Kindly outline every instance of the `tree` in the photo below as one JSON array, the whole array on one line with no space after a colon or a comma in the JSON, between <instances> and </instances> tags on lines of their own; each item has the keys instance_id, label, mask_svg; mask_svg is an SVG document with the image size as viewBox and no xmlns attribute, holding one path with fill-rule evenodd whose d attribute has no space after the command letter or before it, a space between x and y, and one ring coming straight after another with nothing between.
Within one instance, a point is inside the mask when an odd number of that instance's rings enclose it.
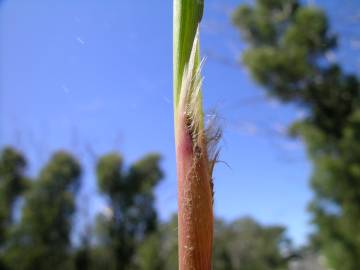
<instances>
[{"instance_id":1,"label":"tree","mask_svg":"<svg viewBox=\"0 0 360 270\"><path fill-rule=\"evenodd\" d=\"M267 92L285 102L292 102L306 109L309 115L305 118L293 124L290 130L293 135L301 136L307 146L309 155L313 163L314 170L312 180L312 186L315 192L315 197L310 205L310 209L313 215L313 220L318 229L316 238L320 247L327 257L328 264L334 269L349 270L360 269L360 238L358 234L360 215L360 112L359 79L353 75L346 74L338 64L328 60L326 56L337 48L337 37L330 32L327 17L320 9L310 6L303 6L298 0L257 0L255 6L241 6L234 11L233 18L234 24L241 32L249 46L243 55L243 63L247 66L255 80L265 88Z\"/></svg>"},{"instance_id":2,"label":"tree","mask_svg":"<svg viewBox=\"0 0 360 270\"><path fill-rule=\"evenodd\" d=\"M92 248L90 242L91 236L91 232L90 230L86 230L84 234L81 238L81 243L79 247L74 251L74 269L79 270L88 270L92 269L92 262L91 257L92 259L92 253L91 255Z\"/></svg>"},{"instance_id":3,"label":"tree","mask_svg":"<svg viewBox=\"0 0 360 270\"><path fill-rule=\"evenodd\" d=\"M24 171L26 164L25 158L18 152L12 148L8 147L3 149L0 158L0 224L0 244L4 241L5 235L8 227L12 224L13 220L13 210L14 204L19 195L22 193L27 185L27 181L24 175Z\"/></svg>"},{"instance_id":4,"label":"tree","mask_svg":"<svg viewBox=\"0 0 360 270\"><path fill-rule=\"evenodd\" d=\"M133 265L134 256L137 248L147 236L154 232L157 228L157 218L156 211L154 207L154 188L162 178L163 174L159 166L160 157L156 154L150 154L134 164L125 172L122 157L115 153L111 153L101 158L97 165L97 178L100 191L105 195L109 205L108 214L98 216L99 239L103 246L110 250L111 256L114 262L114 269L130 269Z\"/></svg>"},{"instance_id":5,"label":"tree","mask_svg":"<svg viewBox=\"0 0 360 270\"><path fill-rule=\"evenodd\" d=\"M153 270L178 269L178 241L177 236L178 220L177 215L173 215L173 216L168 222L160 224L158 230L146 238L142 245L138 249L136 256L136 265L138 269L145 270Z\"/></svg>"},{"instance_id":6,"label":"tree","mask_svg":"<svg viewBox=\"0 0 360 270\"><path fill-rule=\"evenodd\" d=\"M287 257L291 250L289 242L285 235L285 228L278 226L262 226L254 220L250 218L241 218L229 224L225 223L218 219L216 223L214 250L214 269L235 270L280 270L287 269L288 262Z\"/></svg>"},{"instance_id":7,"label":"tree","mask_svg":"<svg viewBox=\"0 0 360 270\"><path fill-rule=\"evenodd\" d=\"M28 184L27 180L24 176L24 171L26 164L25 158L23 157L21 153L10 147L5 147L2 151L0 155L0 220L0 269L4 268L2 261L1 250L5 243L8 234L13 223L13 219L14 205L16 201L22 193L26 188Z\"/></svg>"},{"instance_id":8,"label":"tree","mask_svg":"<svg viewBox=\"0 0 360 270\"><path fill-rule=\"evenodd\" d=\"M75 210L74 194L77 190L79 177L81 172L79 163L72 156L65 152L56 152L49 162L41 172L37 181L34 182L31 188L26 195L20 223L16 226L8 243L5 259L10 269L23 270L32 270L65 269L70 267L70 247L71 218Z\"/></svg>"},{"instance_id":9,"label":"tree","mask_svg":"<svg viewBox=\"0 0 360 270\"><path fill-rule=\"evenodd\" d=\"M242 218L230 223L226 223L219 219L215 219L215 231L213 259L213 267L217 270L283 270L287 269L289 256L293 252L289 241L285 235L285 229L280 226L264 226L250 218ZM178 258L176 233L177 227L177 217L176 215L167 223L161 224L158 231L147 238L139 248L136 257L137 269L148 270L169 270L176 269L178 264Z\"/></svg>"}]
</instances>

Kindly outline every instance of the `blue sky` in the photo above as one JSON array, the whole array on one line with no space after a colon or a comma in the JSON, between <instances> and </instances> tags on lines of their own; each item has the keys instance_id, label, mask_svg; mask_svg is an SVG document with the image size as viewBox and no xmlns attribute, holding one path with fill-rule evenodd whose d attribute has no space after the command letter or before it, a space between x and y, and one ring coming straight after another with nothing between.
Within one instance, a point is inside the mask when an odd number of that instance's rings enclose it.
<instances>
[{"instance_id":1,"label":"blue sky","mask_svg":"<svg viewBox=\"0 0 360 270\"><path fill-rule=\"evenodd\" d=\"M165 220L176 211L176 188L172 101L172 0L116 0L98 1L94 0L56 1L34 0L6 0L0 4L0 145L12 144L23 150L29 158L29 173L35 176L54 150L67 149L76 155L84 166L84 185L79 201L82 210L91 216L104 207L104 201L96 193L94 166L97 157L114 150L121 152L129 165L149 152L159 152L163 156L162 167L166 175L164 181L157 187L157 206L161 219ZM251 79L245 68L235 62L245 47L238 34L230 24L229 15L235 6L245 1L225 0L207 0L202 27L202 51L207 60L204 69L204 99L206 111L210 114L216 109L224 130L221 158L226 163L220 163L215 170L215 211L217 215L229 221L245 215L253 216L264 224L282 224L288 227L288 234L298 244L304 243L311 228L306 207L312 195L309 185L311 166L306 157L302 143L286 138L286 126L294 120L303 117L306 113L300 108L281 104L267 98L262 90ZM326 9L332 19L335 30L346 33L351 32L351 19L344 18L360 5L348 0L345 6L338 1L311 1ZM342 48L334 57L339 61L344 62L349 70L356 70L358 64L351 55L360 44L349 40L347 35L341 40Z\"/></svg>"}]
</instances>

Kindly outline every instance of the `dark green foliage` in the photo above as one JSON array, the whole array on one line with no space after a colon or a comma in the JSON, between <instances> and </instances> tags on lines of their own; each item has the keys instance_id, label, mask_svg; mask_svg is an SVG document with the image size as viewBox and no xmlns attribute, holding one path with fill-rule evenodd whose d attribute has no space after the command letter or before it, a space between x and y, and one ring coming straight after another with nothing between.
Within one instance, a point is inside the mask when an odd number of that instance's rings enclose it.
<instances>
[{"instance_id":1,"label":"dark green foliage","mask_svg":"<svg viewBox=\"0 0 360 270\"><path fill-rule=\"evenodd\" d=\"M148 236L142 245L138 248L136 262L138 269L145 270L160 270L165 269L165 260L163 251L162 246L165 243L161 242L163 235L158 233L154 233L153 235Z\"/></svg>"},{"instance_id":2,"label":"dark green foliage","mask_svg":"<svg viewBox=\"0 0 360 270\"><path fill-rule=\"evenodd\" d=\"M159 166L160 157L155 154L147 156L134 164L126 171L124 167L122 158L116 154L108 154L100 159L97 166L98 183L100 190L106 197L109 204L110 215L100 215L98 218L99 239L103 246L109 249L114 262L114 269L130 269L133 264L133 259L137 248L147 236L156 230L157 221L157 217L154 205L154 188L163 177L162 172Z\"/></svg>"},{"instance_id":3,"label":"dark green foliage","mask_svg":"<svg viewBox=\"0 0 360 270\"><path fill-rule=\"evenodd\" d=\"M83 235L81 240L81 244L74 252L74 269L77 270L90 270L93 262L92 261L92 249L90 241L91 237L91 231L89 230L85 230L85 234Z\"/></svg>"},{"instance_id":4,"label":"dark green foliage","mask_svg":"<svg viewBox=\"0 0 360 270\"><path fill-rule=\"evenodd\" d=\"M32 187L26 195L24 206L20 223L15 228L9 241L5 259L10 269L23 270L33 270L64 269L70 266L69 256L70 246L71 218L75 210L74 197L80 174L80 167L77 161L67 153L63 152L59 152L54 154L50 161L41 172L38 180L34 182Z\"/></svg>"},{"instance_id":5,"label":"dark green foliage","mask_svg":"<svg viewBox=\"0 0 360 270\"><path fill-rule=\"evenodd\" d=\"M89 270L91 266L91 249L88 247L81 247L80 249L76 251L74 263L75 263L75 269L82 270Z\"/></svg>"},{"instance_id":6,"label":"dark green foliage","mask_svg":"<svg viewBox=\"0 0 360 270\"><path fill-rule=\"evenodd\" d=\"M21 193L25 190L28 184L28 180L24 176L24 171L26 164L25 158L17 151L14 149L9 147L5 147L2 151L0 155L0 269L5 269L4 263L2 261L2 248L4 248L4 245L11 227L13 224L13 219L14 203L18 198Z\"/></svg>"},{"instance_id":7,"label":"dark green foliage","mask_svg":"<svg viewBox=\"0 0 360 270\"><path fill-rule=\"evenodd\" d=\"M27 185L27 181L23 175L26 164L24 157L18 152L9 147L4 149L1 153L0 160L0 205L0 247L3 242L5 238L6 232L13 221L13 208L15 201L19 195L23 192Z\"/></svg>"},{"instance_id":8,"label":"dark green foliage","mask_svg":"<svg viewBox=\"0 0 360 270\"><path fill-rule=\"evenodd\" d=\"M138 269L146 270L177 269L178 267L178 250L177 227L178 226L177 219L177 215L174 215L168 223L160 224L158 231L147 237L143 244L139 248L136 257L136 265Z\"/></svg>"},{"instance_id":9,"label":"dark green foliage","mask_svg":"<svg viewBox=\"0 0 360 270\"><path fill-rule=\"evenodd\" d=\"M263 226L249 218L243 218L228 224L220 220L216 220L213 259L213 269L220 270L278 270L287 269L288 261L287 256L291 251L290 246L284 232L284 228L276 226ZM168 223L161 225L158 232L150 236L139 249L136 259L138 269L149 270L157 270L164 269L168 270L177 269L178 262L177 245L177 219L175 215L172 220Z\"/></svg>"},{"instance_id":10,"label":"dark green foliage","mask_svg":"<svg viewBox=\"0 0 360 270\"><path fill-rule=\"evenodd\" d=\"M92 242L93 237L90 224L82 235L80 245L74 246L70 239L73 224L72 219L75 209L75 196L78 188L81 169L77 161L70 155L64 152L57 152L42 170L39 177L29 185L22 174L25 164L24 158L14 150L5 148L0 159L1 185L1 194L9 195L13 193L13 200L1 202L8 218L6 225L6 240L0 251L4 260L0 260L0 270L57 270L116 270L120 269L143 270L172 270L178 268L177 215L173 216L169 222L158 224L154 203L154 188L161 179L163 175L159 167L160 157L156 155L148 155L128 168L123 165L122 158L116 154L109 154L100 159L97 166L98 185L101 192L105 195L109 208L98 216L96 241ZM214 255L214 269L221 270L251 270L283 269L287 263L283 253L285 240L283 227L264 227L250 219L242 219L229 224L217 220ZM11 222L13 201L26 188L20 223Z\"/></svg>"},{"instance_id":11,"label":"dark green foliage","mask_svg":"<svg viewBox=\"0 0 360 270\"><path fill-rule=\"evenodd\" d=\"M288 240L285 236L285 231L283 227L273 226L266 227L259 224L251 218L244 218L235 221L229 224L226 224L218 220L216 224L214 248L214 269L221 270L278 270L287 269L287 260L285 255L290 252L290 248Z\"/></svg>"},{"instance_id":12,"label":"dark green foliage","mask_svg":"<svg viewBox=\"0 0 360 270\"><path fill-rule=\"evenodd\" d=\"M30 184L23 175L25 160L19 153L10 148L5 148L1 154L0 161L0 214L1 220L0 270L21 270L76 269L81 270L110 269L136 269L134 260L138 247L142 244L144 239L157 232L157 218L154 206L154 197L153 190L162 177L162 172L159 167L160 156L154 154L147 156L134 164L125 171L122 167L122 160L118 155L114 154L107 155L99 161L97 169L99 189L107 198L110 208L111 216L100 215L98 224L99 232L96 245L91 244L92 235L89 229L83 236L80 246L76 247L71 243L71 234L74 223L72 219L75 209L75 198L79 185L79 180L81 169L77 161L70 155L64 152L59 152L55 154L41 172L37 179ZM21 211L21 217L18 223L13 223L13 206L16 200L27 187Z\"/></svg>"},{"instance_id":13,"label":"dark green foliage","mask_svg":"<svg viewBox=\"0 0 360 270\"><path fill-rule=\"evenodd\" d=\"M303 6L296 0L278 0L274 1L258 0L254 6L241 6L234 13L233 22L239 29L250 46L243 55L243 61L257 82L264 86L269 93L283 101L296 103L307 110L308 117L294 124L291 130L292 134L301 136L307 145L309 154L314 164L314 171L312 179L312 186L315 192L315 197L310 206L318 232L315 238L317 244L326 255L329 265L336 270L349 270L360 269L360 240L358 232L360 217L360 115L359 78L346 74L339 65L328 60L325 55L337 47L336 36L329 31L329 23L323 11L313 7Z\"/></svg>"}]
</instances>

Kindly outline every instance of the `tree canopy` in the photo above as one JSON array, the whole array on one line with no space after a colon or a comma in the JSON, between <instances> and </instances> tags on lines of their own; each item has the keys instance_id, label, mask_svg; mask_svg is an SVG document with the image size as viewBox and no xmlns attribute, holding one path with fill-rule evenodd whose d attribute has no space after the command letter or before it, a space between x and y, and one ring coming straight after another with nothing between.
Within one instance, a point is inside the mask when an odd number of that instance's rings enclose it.
<instances>
[{"instance_id":1,"label":"tree canopy","mask_svg":"<svg viewBox=\"0 0 360 270\"><path fill-rule=\"evenodd\" d=\"M24 270L37 269L41 270L50 269L62 269L70 263L68 259L71 245L70 236L72 225L72 217L75 211L75 196L81 171L79 163L69 154L65 152L58 152L53 155L51 159L41 172L38 178L26 194L20 222L13 228L11 238L8 242L8 247L5 253L5 259L10 269Z\"/></svg>"},{"instance_id":2,"label":"tree canopy","mask_svg":"<svg viewBox=\"0 0 360 270\"><path fill-rule=\"evenodd\" d=\"M130 269L133 265L133 260L135 252L146 236L153 232L157 229L157 216L154 204L154 188L162 178L163 174L159 166L160 156L156 154L149 154L125 170L122 157L114 152L101 158L97 165L98 184L101 192L105 195L109 204L109 211L108 215L100 215L98 219L99 236L103 244L111 250L111 255L115 263L115 269Z\"/></svg>"},{"instance_id":3,"label":"tree canopy","mask_svg":"<svg viewBox=\"0 0 360 270\"><path fill-rule=\"evenodd\" d=\"M345 73L340 64L329 60L327 55L338 47L337 37L330 29L330 23L325 13L316 7L304 5L298 0L257 0L255 5L241 5L233 14L233 23L240 31L248 46L242 57L242 61L246 65L254 79L271 95L284 102L291 102L307 110L307 118L294 122L290 129L290 134L300 136L306 144L314 169L311 183L316 195L310 205L314 223L317 227L317 242L322 251L326 254L328 263L334 269L349 270L360 269L360 239L357 234L360 217L360 154L359 142L360 136L360 92L359 79L354 75Z\"/></svg>"},{"instance_id":4,"label":"tree canopy","mask_svg":"<svg viewBox=\"0 0 360 270\"><path fill-rule=\"evenodd\" d=\"M13 216L15 203L19 197L24 191L28 185L28 181L24 175L24 170L26 165L26 161L22 154L16 150L10 147L5 147L2 151L0 155L0 221L0 269L5 268L3 260L2 251L8 239L9 235L11 229L14 224Z\"/></svg>"},{"instance_id":5,"label":"tree canopy","mask_svg":"<svg viewBox=\"0 0 360 270\"><path fill-rule=\"evenodd\" d=\"M11 190L10 183L16 185L13 198L22 198L22 207L16 210L21 212L20 221L6 223L6 234L0 250L0 269L5 270L61 269L76 270L124 269L139 270L157 270L176 269L178 264L177 219L176 214L167 222L160 222L156 215L154 189L164 176L160 166L160 156L156 154L149 154L129 166L125 165L122 156L117 153L110 153L101 157L96 166L98 189L105 199L107 207L96 218L96 230L88 231L82 241L75 245L72 237L76 223L73 216L77 210L75 202L82 172L80 163L69 153L62 151L55 153L36 178L30 181L24 176L25 158L17 151L11 148L5 148L0 159L1 192ZM248 270L286 269L287 261L286 251L290 250L283 226L264 226L249 218L242 218L230 223L217 219L215 228L214 261L214 269L239 270ZM10 221L14 211L12 202L3 206ZM6 179L12 179L6 186Z\"/></svg>"},{"instance_id":6,"label":"tree canopy","mask_svg":"<svg viewBox=\"0 0 360 270\"><path fill-rule=\"evenodd\" d=\"M293 251L290 241L286 236L284 227L278 226L265 226L260 224L251 218L241 218L229 223L227 223L220 219L216 219L215 226L215 232L213 256L213 267L217 270L283 270L288 269L288 262L289 256ZM159 231L148 238L140 248L137 257L137 262L141 269L151 270L168 269L176 269L178 260L176 234L177 218L175 215L169 223L161 224Z\"/></svg>"}]
</instances>

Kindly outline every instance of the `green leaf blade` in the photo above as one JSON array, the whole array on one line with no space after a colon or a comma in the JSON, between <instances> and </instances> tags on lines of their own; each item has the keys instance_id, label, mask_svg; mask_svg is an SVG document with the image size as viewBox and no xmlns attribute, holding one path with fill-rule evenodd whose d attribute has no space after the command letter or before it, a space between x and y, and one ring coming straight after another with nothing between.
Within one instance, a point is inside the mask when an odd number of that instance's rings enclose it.
<instances>
[{"instance_id":1,"label":"green leaf blade","mask_svg":"<svg viewBox=\"0 0 360 270\"><path fill-rule=\"evenodd\" d=\"M202 18L204 5L204 0L174 0L173 37L173 80L174 102L175 114L179 100L181 85L181 81L183 74L185 65L188 63L193 43L197 30L199 24ZM197 57L200 55L197 52Z\"/></svg>"}]
</instances>

